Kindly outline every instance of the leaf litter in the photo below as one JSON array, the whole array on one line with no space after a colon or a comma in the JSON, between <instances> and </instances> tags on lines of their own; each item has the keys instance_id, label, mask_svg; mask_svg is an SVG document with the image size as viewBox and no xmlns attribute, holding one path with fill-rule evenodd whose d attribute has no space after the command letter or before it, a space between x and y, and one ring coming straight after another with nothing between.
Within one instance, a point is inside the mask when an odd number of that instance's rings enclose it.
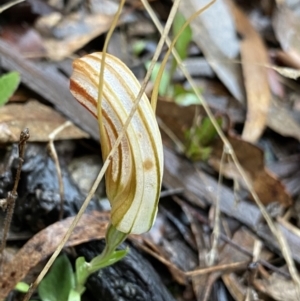
<instances>
[{"instance_id":1,"label":"leaf litter","mask_svg":"<svg viewBox=\"0 0 300 301\"><path fill-rule=\"evenodd\" d=\"M263 66L268 63L268 57L267 50L259 34L254 29L246 16L237 6L231 5L238 32L243 37L240 45L241 49L241 60L246 91L247 99L247 115L242 135L243 139L250 142L256 142L262 134L266 126L267 115L271 98L269 84L268 85L267 69Z\"/></svg>"},{"instance_id":2,"label":"leaf litter","mask_svg":"<svg viewBox=\"0 0 300 301\"><path fill-rule=\"evenodd\" d=\"M219 295L225 286L235 300L243 300L247 294L267 295L274 300L282 300L278 286L283 285L290 288L291 298L298 299L294 281L287 277L291 262L286 265L283 261L275 266L270 263L282 258L282 248L274 238L263 221L262 214L251 198L240 172L232 160L223 162L224 145L218 137L212 139L207 161L193 162L176 153L173 140L164 135L165 151L165 168L164 185L170 192L182 187L184 193L161 200L161 215L158 219L159 227L154 229L155 235L143 239L133 238L137 246L157 259L168 268L173 276L173 285L180 282L191 295L193 290L188 289L191 280L194 293L190 300L206 300L215 293L212 287L218 287ZM283 93L280 100L271 95L266 70L272 68L282 76L297 80L299 70L269 63L270 44L264 33L254 29L247 6L240 20L234 25L234 17L227 2L218 1L192 24L192 37L199 50L194 59L203 59L210 63L218 78L210 76L209 80L201 74L197 74L199 82L223 84L229 90L220 96L213 90L206 89L203 94L215 117L223 120L222 129L236 156L246 173L247 179L251 184L251 191L256 193L266 206L276 225L284 235L291 252L290 257L299 263L297 248L300 240L299 223L295 214L299 191L291 189L286 179L298 179L291 167L288 176L283 176L284 170L276 175L266 167L266 157L270 167L280 163L278 154L268 146L267 134L275 136L273 146L281 143L282 136L291 137L297 140L291 145L298 145L285 153L286 162L299 151L299 116L293 110L293 104L289 98L292 92L298 96L296 90L282 82ZM34 90L39 96L37 101L6 105L1 116L1 132L5 138L1 142L5 149L25 123L33 129L33 141L47 142L48 134L65 121L55 110L55 108L97 140L97 128L74 107L69 111L65 106L73 102L62 87L68 83L66 78L54 63L51 72L44 70L39 61L25 59L19 52L12 50L10 55L7 50L4 34L0 39L0 51L3 58L2 68L6 71L20 71L22 83ZM70 5L70 11L61 12L69 15L60 23L62 14L49 28L48 37L44 30L40 32L48 58L57 60L75 55L78 50L82 53L91 52L95 45L83 46L108 30L109 23L102 11L97 15L102 26L88 27L90 12L84 8ZM186 132L194 125L196 120L203 120L208 117L200 106L180 107L169 99L169 103L160 102L157 113L170 131L177 137L182 145L186 146ZM296 63L298 59L297 49L292 40L284 40L287 31L294 32L297 27L293 12L279 6L266 17L273 20L273 28L277 38L276 51L285 51ZM211 243L214 215L214 206L219 198L221 213L221 241L218 247L218 260L213 266L209 266L207 257L212 247ZM72 139L82 143L89 136L75 128L61 136L62 141ZM252 262L253 256L259 264L252 283L246 267ZM180 6L180 11L188 18L195 10L196 5L192 0L189 6ZM72 36L72 31L62 36L63 30L76 24L83 37ZM149 49L128 60L145 62L151 53ZM44 97L56 108L45 107L44 115L37 112ZM253 254L258 240L262 242L263 248L258 257ZM229 107L230 97L239 102L240 106ZM181 292L176 295L177 300L186 300L187 294ZM132 16L136 13L135 8L144 9L132 1ZM7 172L2 165L1 178L8 179ZM176 202L179 211L175 213L169 205ZM49 11L44 18L39 16L39 22L52 17ZM226 28L226 34L218 26L219 19ZM257 4L252 10L264 11L264 7ZM156 6L157 14L163 16L162 7ZM66 46L63 52L56 51L64 42ZM179 244L181 236L186 238L186 245ZM41 52L40 44L36 43L36 53ZM216 268L214 272L204 272L206 268ZM182 78L177 78L178 84L186 84ZM193 258L194 264L189 266L188 257ZM61 97L51 91L63 91ZM241 54L241 64L234 63L238 58ZM244 101L244 88L247 96L247 106ZM25 256L26 260L32 259L28 251ZM226 178L218 182L219 173ZM133 55L129 46L127 58ZM238 246L242 248L245 255L241 256ZM20 118L19 111L24 113L25 119ZM169 242L163 234L171 235ZM237 37L237 32L242 35L241 41ZM228 292L222 295L229 300ZM30 71L25 73L24 64ZM53 76L62 80L51 80ZM203 268L203 274L196 275ZM150 33L146 38L153 39ZM242 264L235 268L234 263ZM26 269L20 278L27 274ZM273 252L265 251L270 247ZM46 255L52 252L52 246ZM95 235L93 239L102 237ZM288 145L291 140L285 140Z\"/></svg>"}]
</instances>

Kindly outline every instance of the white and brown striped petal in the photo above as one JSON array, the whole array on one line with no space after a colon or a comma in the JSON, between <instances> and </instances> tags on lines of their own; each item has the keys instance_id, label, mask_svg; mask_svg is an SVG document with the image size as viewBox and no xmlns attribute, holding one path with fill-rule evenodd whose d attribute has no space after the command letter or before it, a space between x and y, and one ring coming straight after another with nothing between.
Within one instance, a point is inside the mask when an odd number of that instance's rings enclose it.
<instances>
[{"instance_id":1,"label":"white and brown striped petal","mask_svg":"<svg viewBox=\"0 0 300 301\"><path fill-rule=\"evenodd\" d=\"M120 232L138 234L146 232L150 229L155 219L162 180L163 164L163 151L160 133L155 116L147 97L144 93L137 109L134 115L106 173L106 191L111 204L111 222ZM100 138L103 158L106 159L129 115L140 89L140 84L131 71L116 57L106 54L105 61L102 107L102 115L105 132ZM73 61L73 72L70 82L70 89L75 98L97 118L97 104L100 67L102 60L102 53L94 53Z\"/></svg>"}]
</instances>

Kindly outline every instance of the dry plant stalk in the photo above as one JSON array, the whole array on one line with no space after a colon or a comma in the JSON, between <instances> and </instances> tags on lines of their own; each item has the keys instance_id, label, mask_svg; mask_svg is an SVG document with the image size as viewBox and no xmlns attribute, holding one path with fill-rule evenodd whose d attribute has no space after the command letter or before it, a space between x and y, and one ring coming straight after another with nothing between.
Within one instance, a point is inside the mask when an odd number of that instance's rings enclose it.
<instances>
[{"instance_id":1,"label":"dry plant stalk","mask_svg":"<svg viewBox=\"0 0 300 301\"><path fill-rule=\"evenodd\" d=\"M51 155L54 161L58 178L59 188L60 204L59 219L60 221L63 217L64 196L64 188L63 183L61 170L57 153L54 144L55 137L62 131L66 128L73 124L69 121L66 121L65 123L58 127L48 135L49 141L48 146L50 151L50 155Z\"/></svg>"},{"instance_id":2,"label":"dry plant stalk","mask_svg":"<svg viewBox=\"0 0 300 301\"><path fill-rule=\"evenodd\" d=\"M18 146L19 156L19 163L16 174L14 184L12 191L8 192L8 196L6 200L1 200L1 206L6 212L5 218L2 238L0 248L0 270L3 260L3 252L6 246L6 241L15 207L15 203L18 195L17 190L20 178L22 167L24 161L25 151L25 147L27 142L30 137L29 129L26 128L21 132Z\"/></svg>"},{"instance_id":3,"label":"dry plant stalk","mask_svg":"<svg viewBox=\"0 0 300 301\"><path fill-rule=\"evenodd\" d=\"M12 1L7 3L2 5L1 7L0 5L0 14L4 11L15 5L25 1L26 0L14 0Z\"/></svg>"}]
</instances>

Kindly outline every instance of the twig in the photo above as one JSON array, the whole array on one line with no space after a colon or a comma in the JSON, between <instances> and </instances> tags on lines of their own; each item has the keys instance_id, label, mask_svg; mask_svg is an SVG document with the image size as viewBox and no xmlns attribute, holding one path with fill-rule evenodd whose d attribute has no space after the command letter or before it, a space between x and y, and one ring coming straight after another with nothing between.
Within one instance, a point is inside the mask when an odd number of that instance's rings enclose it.
<instances>
[{"instance_id":1,"label":"twig","mask_svg":"<svg viewBox=\"0 0 300 301\"><path fill-rule=\"evenodd\" d=\"M6 200L1 200L2 206L6 212L6 215L4 223L2 241L1 239L0 254L0 269L4 258L3 253L3 252L6 246L6 242L11 222L15 206L15 204L18 194L17 195L17 190L20 178L22 166L24 161L25 149L25 147L26 143L30 136L29 130L30 129L26 128L21 132L18 146L19 154L19 163L15 178L14 185L12 191L8 192L8 196L7 196Z\"/></svg>"},{"instance_id":2,"label":"twig","mask_svg":"<svg viewBox=\"0 0 300 301\"><path fill-rule=\"evenodd\" d=\"M178 188L170 189L162 191L160 194L160 198L162 198L175 195L178 194L182 194L184 192L184 188L180 188L180 187Z\"/></svg>"},{"instance_id":3,"label":"twig","mask_svg":"<svg viewBox=\"0 0 300 301\"><path fill-rule=\"evenodd\" d=\"M221 214L220 207L221 184L223 180L223 169L225 162L224 163L226 156L227 158L227 151L225 147L224 146L220 163L220 169L218 181L218 185L217 196L215 206L214 221L213 234L213 238L212 247L208 254L207 255L207 262L209 266L214 264L217 260L218 254L218 244L220 236L221 231L220 230L220 218Z\"/></svg>"},{"instance_id":4,"label":"twig","mask_svg":"<svg viewBox=\"0 0 300 301\"><path fill-rule=\"evenodd\" d=\"M262 242L260 240L256 239L255 240L253 250L252 261L248 266L248 284L246 292L245 301L249 301L252 300L251 297L251 295L255 292L253 284L257 276L257 272L259 264L258 263L259 258L261 251L262 246Z\"/></svg>"},{"instance_id":5,"label":"twig","mask_svg":"<svg viewBox=\"0 0 300 301\"><path fill-rule=\"evenodd\" d=\"M286 241L285 237L280 229L278 225L277 226L278 233L279 239L279 243L284 246L282 252L283 252L283 256L286 260L287 265L292 278L295 284L295 290L297 295L297 299L300 300L300 278L296 267L292 258L291 252Z\"/></svg>"},{"instance_id":6,"label":"twig","mask_svg":"<svg viewBox=\"0 0 300 301\"><path fill-rule=\"evenodd\" d=\"M177 152L178 151L182 154L186 153L185 152L185 147L184 145L170 128L165 124L161 118L157 117L157 121L159 125L159 126L172 141L173 141L177 148Z\"/></svg>"},{"instance_id":7,"label":"twig","mask_svg":"<svg viewBox=\"0 0 300 301\"><path fill-rule=\"evenodd\" d=\"M205 268L199 269L192 271L189 272L185 272L185 275L190 276L195 276L204 275L209 273L220 272L230 272L238 270L245 269L249 263L249 259L248 261L237 262L226 264L221 265L217 265Z\"/></svg>"},{"instance_id":8,"label":"twig","mask_svg":"<svg viewBox=\"0 0 300 301\"><path fill-rule=\"evenodd\" d=\"M52 132L49 134L48 139L49 137L49 142L48 146L49 146L50 153L53 159L54 160L58 178L59 185L60 205L59 220L63 219L63 215L64 209L63 211L64 199L64 188L62 179L62 175L58 157L54 144L54 140L57 135L67 127L73 124L69 121L66 121L66 122L57 128Z\"/></svg>"},{"instance_id":9,"label":"twig","mask_svg":"<svg viewBox=\"0 0 300 301\"><path fill-rule=\"evenodd\" d=\"M175 196L173 197L177 204L183 205L190 210L192 215L194 215L197 220L202 223L206 225L208 225L209 229L212 230L209 222L207 218L202 215L192 207L185 202ZM242 253L249 256L249 257L253 257L253 253L243 247L243 246L238 244L222 233L220 233L220 239L225 242L227 243ZM256 261L265 267L283 276L288 279L292 278L291 277L290 274L281 269L262 259L260 259Z\"/></svg>"},{"instance_id":10,"label":"twig","mask_svg":"<svg viewBox=\"0 0 300 301\"><path fill-rule=\"evenodd\" d=\"M0 7L0 14L4 11L15 5L25 1L26 0L14 0L16 1L12 1L1 6Z\"/></svg>"}]
</instances>

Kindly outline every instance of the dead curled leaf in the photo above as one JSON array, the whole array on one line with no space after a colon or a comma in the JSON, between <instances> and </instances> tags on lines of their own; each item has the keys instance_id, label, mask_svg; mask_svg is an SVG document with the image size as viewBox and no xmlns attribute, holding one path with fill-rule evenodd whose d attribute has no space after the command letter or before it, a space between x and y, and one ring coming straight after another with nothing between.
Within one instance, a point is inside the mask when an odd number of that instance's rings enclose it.
<instances>
[{"instance_id":1,"label":"dead curled leaf","mask_svg":"<svg viewBox=\"0 0 300 301\"><path fill-rule=\"evenodd\" d=\"M228 64L228 61L236 58L239 52L239 43L236 35L232 17L223 0L218 0L208 9L201 14L190 24L193 32L193 39L194 41L204 53L205 57L220 79L236 99L238 99L242 104L244 101L244 92L242 83L240 66L237 64ZM186 0L180 2L179 10L185 17L186 19L192 15L196 11L205 5L208 1L198 0Z\"/></svg>"},{"instance_id":2,"label":"dead curled leaf","mask_svg":"<svg viewBox=\"0 0 300 301\"><path fill-rule=\"evenodd\" d=\"M9 104L0 108L0 127L1 131L0 138L0 143L14 142L18 141L20 132L26 127L30 129L31 136L30 141L49 142L49 134L58 127L64 123L67 120L56 111L49 107L44 105L37 101L31 100L24 104ZM71 125L57 135L56 140L65 139L73 139L88 138L88 134L87 134L74 125Z\"/></svg>"},{"instance_id":3,"label":"dead curled leaf","mask_svg":"<svg viewBox=\"0 0 300 301\"><path fill-rule=\"evenodd\" d=\"M269 66L267 67L271 68L276 71L283 76L289 78L297 80L300 76L300 70L295 69L286 67Z\"/></svg>"},{"instance_id":4,"label":"dead curled leaf","mask_svg":"<svg viewBox=\"0 0 300 301\"><path fill-rule=\"evenodd\" d=\"M71 217L51 225L38 233L23 246L11 261L3 263L0 275L0 300L4 299L10 291L14 289L15 285L25 277L31 268L35 267L39 262L45 259L54 252L75 217ZM65 246L73 246L95 239L101 239L105 237L106 227L110 218L108 213L94 211L83 215Z\"/></svg>"},{"instance_id":5,"label":"dead curled leaf","mask_svg":"<svg viewBox=\"0 0 300 301\"><path fill-rule=\"evenodd\" d=\"M260 35L258 34L249 21L246 15L235 5L231 2L231 8L235 19L238 32L242 35L241 48L241 52L242 66L247 98L247 115L242 136L244 140L255 143L262 134L266 126L267 117L271 96L268 80L267 68L265 67L268 63L268 57L267 50Z\"/></svg>"},{"instance_id":6,"label":"dead curled leaf","mask_svg":"<svg viewBox=\"0 0 300 301\"><path fill-rule=\"evenodd\" d=\"M259 291L271 297L272 299L280 301L291 301L298 300L299 297L296 285L291 279L287 279L275 273L274 273L267 279L255 279L254 284L255 288Z\"/></svg>"},{"instance_id":7,"label":"dead curled leaf","mask_svg":"<svg viewBox=\"0 0 300 301\"><path fill-rule=\"evenodd\" d=\"M81 48L90 41L108 30L112 21L112 16L102 14L102 13L87 15L83 17L80 13L69 15L67 17L59 16L55 13L56 20L52 21L53 17L52 15L48 15L39 19L36 26L40 31L45 31L45 28L55 33L56 37L52 36L43 38L43 44L46 50L46 55L53 60L61 60L73 54L77 50Z\"/></svg>"},{"instance_id":8,"label":"dead curled leaf","mask_svg":"<svg viewBox=\"0 0 300 301\"><path fill-rule=\"evenodd\" d=\"M274 98L273 96L271 105L269 109L267 124L272 130L278 133L283 136L288 137L292 137L296 139L300 140L300 125L294 117L294 112L286 106L285 107L284 103Z\"/></svg>"},{"instance_id":9,"label":"dead curled leaf","mask_svg":"<svg viewBox=\"0 0 300 301\"><path fill-rule=\"evenodd\" d=\"M300 40L299 35L300 23L299 18L292 10L287 7L286 7L284 3L278 6L273 16L273 28L276 36L282 48L295 62L299 67L300 63Z\"/></svg>"},{"instance_id":10,"label":"dead curled leaf","mask_svg":"<svg viewBox=\"0 0 300 301\"><path fill-rule=\"evenodd\" d=\"M291 196L287 193L285 188L281 182L264 166L264 155L262 150L256 146L248 142L235 137L227 137L233 148L240 163L244 169L253 188L258 195L263 204L266 205L275 202L277 202L284 206L289 206L292 202ZM208 162L218 171L220 171L220 167L223 150L223 142L219 139L214 143L212 155ZM225 162L221 170L226 177L236 180L244 187L246 187L238 171L232 161Z\"/></svg>"},{"instance_id":11,"label":"dead curled leaf","mask_svg":"<svg viewBox=\"0 0 300 301\"><path fill-rule=\"evenodd\" d=\"M213 283L219 278L227 279L227 275L234 273L235 269L230 269L230 265L233 263L243 263L235 271L245 271L247 267L247 261L250 262L251 258L238 250L230 244L226 244L222 250L220 251L218 265L228 265L228 270L217 270L209 274L197 274L197 270L193 272L192 281L194 290L198 300L208 300L204 298L208 298ZM232 240L235 244L240 246L247 251L252 252L256 238L257 237L245 228L241 228L234 233ZM261 257L269 256L270 253L264 252Z\"/></svg>"},{"instance_id":12,"label":"dead curled leaf","mask_svg":"<svg viewBox=\"0 0 300 301\"><path fill-rule=\"evenodd\" d=\"M25 56L33 56L44 55L44 48L42 43L42 39L38 32L34 29L29 27L24 26L23 24L19 23L20 24L2 26L1 33L1 37L9 43L16 49Z\"/></svg>"}]
</instances>

